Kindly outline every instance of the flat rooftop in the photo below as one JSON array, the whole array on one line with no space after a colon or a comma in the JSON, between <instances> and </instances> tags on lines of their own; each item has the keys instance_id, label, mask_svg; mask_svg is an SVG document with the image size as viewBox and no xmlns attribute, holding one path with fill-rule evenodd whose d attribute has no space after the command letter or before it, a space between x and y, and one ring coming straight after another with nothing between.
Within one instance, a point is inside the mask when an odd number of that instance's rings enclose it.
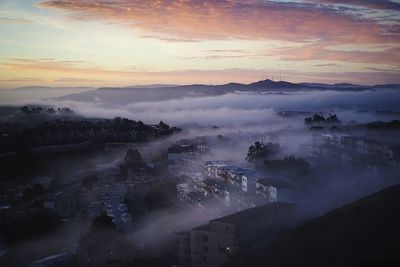
<instances>
[{"instance_id":1,"label":"flat rooftop","mask_svg":"<svg viewBox=\"0 0 400 267\"><path fill-rule=\"evenodd\" d=\"M276 202L269 204L249 209L236 213L216 219L210 221L234 224L237 225L243 224L257 217L273 216L281 212L286 210L288 211L296 209L297 205L289 203Z\"/></svg>"}]
</instances>

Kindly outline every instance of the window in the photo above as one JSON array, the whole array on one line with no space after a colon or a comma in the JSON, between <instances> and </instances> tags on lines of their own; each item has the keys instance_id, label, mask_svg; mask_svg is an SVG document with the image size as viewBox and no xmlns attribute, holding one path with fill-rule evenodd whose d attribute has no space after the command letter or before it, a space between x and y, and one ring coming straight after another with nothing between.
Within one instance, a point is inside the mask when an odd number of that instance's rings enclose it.
<instances>
[{"instance_id":1,"label":"window","mask_svg":"<svg viewBox=\"0 0 400 267\"><path fill-rule=\"evenodd\" d=\"M208 242L208 236L203 236L203 242Z\"/></svg>"},{"instance_id":2,"label":"window","mask_svg":"<svg viewBox=\"0 0 400 267\"><path fill-rule=\"evenodd\" d=\"M203 247L203 252L208 252L208 247L206 246Z\"/></svg>"}]
</instances>

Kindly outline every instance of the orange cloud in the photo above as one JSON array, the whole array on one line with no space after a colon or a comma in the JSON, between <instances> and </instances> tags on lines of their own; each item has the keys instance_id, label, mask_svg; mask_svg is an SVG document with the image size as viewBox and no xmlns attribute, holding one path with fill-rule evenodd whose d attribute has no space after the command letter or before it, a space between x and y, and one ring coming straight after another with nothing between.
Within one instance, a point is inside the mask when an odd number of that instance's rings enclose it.
<instances>
[{"instance_id":1,"label":"orange cloud","mask_svg":"<svg viewBox=\"0 0 400 267\"><path fill-rule=\"evenodd\" d=\"M157 71L119 70L115 70L105 69L87 64L73 63L67 61L50 59L49 60L16 58L0 64L0 72L15 73L15 76L26 75L45 76L48 83L57 83L62 84L67 82L70 84L74 83L79 84L91 82L100 86L111 85L116 85L160 83L186 84L193 83L214 83L229 82L239 77L239 82L252 81L259 78L263 72L262 70L237 69L219 70L189 70ZM22 79L7 79L0 80L0 84L9 84L15 82L26 82Z\"/></svg>"},{"instance_id":2,"label":"orange cloud","mask_svg":"<svg viewBox=\"0 0 400 267\"><path fill-rule=\"evenodd\" d=\"M261 77L281 76L283 79L294 82L327 82L331 83L346 82L367 84L384 83L400 83L400 76L398 71L378 69L366 69L365 71L353 72L312 72L289 70L253 69L230 69L208 70L179 70L159 72L143 71L128 71L110 70L74 63L65 63L65 61L50 60L46 61L38 59L22 59L12 60L6 63L0 64L0 71L15 72L18 78L0 79L0 87L13 87L26 85L30 85L34 82L46 85L54 85L63 86L67 83L72 86L77 85L86 85L89 83L93 86L122 86L140 84L162 83L171 84L189 84L193 83L214 84L219 84L231 82L236 82L249 83L261 79ZM36 77L22 78L19 76L24 75L30 75L35 74L46 75Z\"/></svg>"},{"instance_id":3,"label":"orange cloud","mask_svg":"<svg viewBox=\"0 0 400 267\"><path fill-rule=\"evenodd\" d=\"M177 0L173 1L169 0L146 1L140 0L116 0L112 1L100 0L48 0L40 3L40 7L54 8L67 11L76 19L87 20L104 20L136 28L151 34L146 36L153 36L161 39L175 41L185 40L183 41L213 39L268 39L293 41L316 40L333 41L343 43L347 42L366 43L392 42L399 40L399 29L392 25L379 23L375 20L363 18L359 15L343 8L339 9L328 6L309 3L282 2L253 0Z\"/></svg>"}]
</instances>

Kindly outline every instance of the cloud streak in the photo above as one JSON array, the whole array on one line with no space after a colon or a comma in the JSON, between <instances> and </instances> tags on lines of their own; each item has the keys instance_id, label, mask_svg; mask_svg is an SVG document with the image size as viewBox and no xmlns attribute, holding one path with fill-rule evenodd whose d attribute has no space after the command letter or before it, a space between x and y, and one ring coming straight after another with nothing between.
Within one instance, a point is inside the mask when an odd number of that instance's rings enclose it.
<instances>
[{"instance_id":1,"label":"cloud streak","mask_svg":"<svg viewBox=\"0 0 400 267\"><path fill-rule=\"evenodd\" d=\"M388 0L316 0L313 2L317 2L329 4L341 4L354 6L358 6L375 9L388 10L393 10L400 11L400 3Z\"/></svg>"},{"instance_id":2,"label":"cloud streak","mask_svg":"<svg viewBox=\"0 0 400 267\"><path fill-rule=\"evenodd\" d=\"M0 24L23 24L32 23L32 21L28 19L24 18L10 17L0 17Z\"/></svg>"},{"instance_id":3,"label":"cloud streak","mask_svg":"<svg viewBox=\"0 0 400 267\"><path fill-rule=\"evenodd\" d=\"M194 83L215 84L234 82L249 83L258 80L266 75L282 76L286 80L294 82L322 82L335 83L344 82L368 84L385 83L400 83L399 75L399 71L379 68L380 69L364 69L363 71L341 72L319 72L294 70L288 69L284 70L262 69L239 68L223 69L197 69L162 71L154 71L109 69L91 65L83 62L74 62L66 60L44 59L19 58L17 59L10 59L6 62L0 64L0 71L4 73L13 71L30 78L29 79L11 78L0 79L0 86L7 87L6 84L14 84L8 87L15 87L27 85L31 82L40 82L44 85L45 81L50 82L52 86L62 86L66 83L70 85L88 84L90 82L92 86L122 86L138 84L152 84L161 82L164 84L190 84ZM299 55L293 51L289 50L280 52L281 59L290 60L320 60L324 59L335 60L336 53L324 55L325 56L311 54ZM384 60L377 55L374 59L371 52L371 60ZM392 56L391 62L394 62L397 56ZM39 75L42 74L46 74L46 79Z\"/></svg>"},{"instance_id":4,"label":"cloud streak","mask_svg":"<svg viewBox=\"0 0 400 267\"><path fill-rule=\"evenodd\" d=\"M326 60L334 62L368 63L378 62L381 64L389 64L395 66L399 66L400 58L400 47L389 48L379 51L348 51L336 50L333 48L328 48L326 44L311 44L300 47L284 49L278 49L272 52L272 54L276 55L282 60L290 60L288 61L298 60L302 61L307 60Z\"/></svg>"},{"instance_id":5,"label":"cloud streak","mask_svg":"<svg viewBox=\"0 0 400 267\"><path fill-rule=\"evenodd\" d=\"M306 40L326 40L338 42L386 42L400 39L391 25L378 24L375 20L362 18L355 13L341 11L327 5L317 5L309 3L266 1L250 0L252 1L232 0L215 1L209 0L200 1L196 0L170 1L162 0L158 1L120 0L113 1L97 0L50 0L39 3L40 7L51 8L68 11L70 16L82 20L104 20L128 26L166 38L175 38L187 40L250 39L258 39L295 41Z\"/></svg>"}]
</instances>

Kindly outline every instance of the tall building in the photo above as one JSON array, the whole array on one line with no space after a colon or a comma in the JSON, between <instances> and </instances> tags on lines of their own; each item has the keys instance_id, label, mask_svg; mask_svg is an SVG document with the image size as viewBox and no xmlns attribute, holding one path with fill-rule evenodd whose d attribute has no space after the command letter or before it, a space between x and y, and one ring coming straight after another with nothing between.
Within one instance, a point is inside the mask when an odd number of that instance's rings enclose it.
<instances>
[{"instance_id":1,"label":"tall building","mask_svg":"<svg viewBox=\"0 0 400 267\"><path fill-rule=\"evenodd\" d=\"M261 244L265 245L271 242L283 231L293 225L296 219L296 214L297 206L293 204L276 202L274 203L249 209L210 221L208 224L200 226L189 231L177 233L176 247L180 267L215 267L220 266L227 261L232 254L246 247Z\"/></svg>"}]
</instances>

